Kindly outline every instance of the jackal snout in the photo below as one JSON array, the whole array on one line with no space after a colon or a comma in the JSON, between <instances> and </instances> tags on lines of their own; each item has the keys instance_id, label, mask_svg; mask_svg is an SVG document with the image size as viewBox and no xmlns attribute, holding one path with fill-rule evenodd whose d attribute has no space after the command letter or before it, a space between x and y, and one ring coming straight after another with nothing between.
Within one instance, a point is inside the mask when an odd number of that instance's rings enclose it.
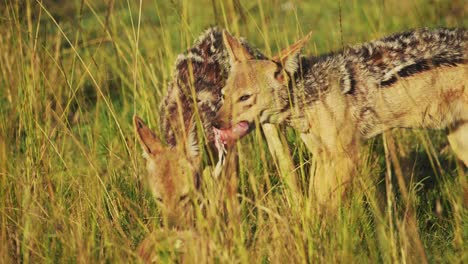
<instances>
[{"instance_id":1,"label":"jackal snout","mask_svg":"<svg viewBox=\"0 0 468 264\"><path fill-rule=\"evenodd\" d=\"M216 115L214 120L212 124L213 126L214 127L218 129L225 129L231 127L231 124L232 118L225 113L225 112L222 107Z\"/></svg>"}]
</instances>

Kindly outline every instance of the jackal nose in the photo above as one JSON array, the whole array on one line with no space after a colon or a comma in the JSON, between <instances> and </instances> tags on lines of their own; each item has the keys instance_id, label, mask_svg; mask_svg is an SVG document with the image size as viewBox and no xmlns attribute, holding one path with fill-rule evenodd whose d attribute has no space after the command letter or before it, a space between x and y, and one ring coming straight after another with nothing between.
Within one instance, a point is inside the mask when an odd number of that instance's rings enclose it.
<instances>
[{"instance_id":1,"label":"jackal nose","mask_svg":"<svg viewBox=\"0 0 468 264\"><path fill-rule=\"evenodd\" d=\"M217 116L216 119L212 122L212 126L217 129L221 129L221 121L217 119Z\"/></svg>"},{"instance_id":2,"label":"jackal nose","mask_svg":"<svg viewBox=\"0 0 468 264\"><path fill-rule=\"evenodd\" d=\"M230 118L226 120L226 119L221 118L217 116L216 116L215 120L212 123L213 127L215 127L217 129L225 129L230 127L231 125L231 120Z\"/></svg>"},{"instance_id":3,"label":"jackal nose","mask_svg":"<svg viewBox=\"0 0 468 264\"><path fill-rule=\"evenodd\" d=\"M225 129L230 127L231 125L232 119L232 115L226 113L224 109L222 107L217 113L215 116L214 120L212 123L213 126L218 129Z\"/></svg>"}]
</instances>

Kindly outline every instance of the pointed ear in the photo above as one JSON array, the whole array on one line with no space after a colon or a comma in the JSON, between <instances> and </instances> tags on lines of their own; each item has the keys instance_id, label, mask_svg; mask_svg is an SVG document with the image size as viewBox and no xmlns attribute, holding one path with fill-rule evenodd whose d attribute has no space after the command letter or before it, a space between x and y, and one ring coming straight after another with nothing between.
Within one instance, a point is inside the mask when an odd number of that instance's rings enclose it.
<instances>
[{"instance_id":1,"label":"pointed ear","mask_svg":"<svg viewBox=\"0 0 468 264\"><path fill-rule=\"evenodd\" d=\"M139 117L135 115L133 119L134 120L134 124L135 130L141 145L145 153L149 154L153 154L160 153L163 149L163 147L161 143L154 133L147 127L140 117Z\"/></svg>"},{"instance_id":2,"label":"pointed ear","mask_svg":"<svg viewBox=\"0 0 468 264\"><path fill-rule=\"evenodd\" d=\"M189 132L187 136L186 147L186 151L188 155L189 158L195 159L199 157L200 155L200 150L198 142L197 132L197 128L196 124L195 119L196 118L192 117L190 123L190 125Z\"/></svg>"},{"instance_id":3,"label":"pointed ear","mask_svg":"<svg viewBox=\"0 0 468 264\"><path fill-rule=\"evenodd\" d=\"M236 39L232 36L225 30L223 30L223 42L228 52L230 59L231 66L233 63L244 62L246 61L254 58L254 56Z\"/></svg>"},{"instance_id":4,"label":"pointed ear","mask_svg":"<svg viewBox=\"0 0 468 264\"><path fill-rule=\"evenodd\" d=\"M299 66L299 56L298 56L301 50L309 40L311 36L312 32L309 32L305 37L282 51L274 57L271 59L274 61L281 64L287 72L291 73L295 73L298 70Z\"/></svg>"}]
</instances>

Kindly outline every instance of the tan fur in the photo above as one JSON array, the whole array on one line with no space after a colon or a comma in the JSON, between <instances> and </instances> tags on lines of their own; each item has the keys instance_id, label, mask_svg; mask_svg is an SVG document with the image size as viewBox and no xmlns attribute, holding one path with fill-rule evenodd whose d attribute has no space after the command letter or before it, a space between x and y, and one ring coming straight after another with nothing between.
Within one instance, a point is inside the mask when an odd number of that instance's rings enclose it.
<instances>
[{"instance_id":1,"label":"tan fur","mask_svg":"<svg viewBox=\"0 0 468 264\"><path fill-rule=\"evenodd\" d=\"M444 128L458 120L468 120L468 65L461 65L456 67L443 67L417 74L399 81L387 89L382 89L376 100L376 108L382 121L383 126L380 131L373 132L370 136L379 133L389 128L396 127L414 127L437 128Z\"/></svg>"},{"instance_id":2,"label":"tan fur","mask_svg":"<svg viewBox=\"0 0 468 264\"><path fill-rule=\"evenodd\" d=\"M461 160L463 160L466 166L468 166L468 122L466 121L463 123L458 124L449 132L448 137L448 139L453 150Z\"/></svg>"},{"instance_id":3,"label":"tan fur","mask_svg":"<svg viewBox=\"0 0 468 264\"><path fill-rule=\"evenodd\" d=\"M333 207L337 205L344 190L355 174L359 157L359 148L361 141L379 134L386 130L397 127L414 128L453 128L448 138L456 154L468 167L468 80L466 31L441 29L433 31L425 30L403 33L357 47L336 55L330 55L321 60L298 60L297 53L306 43L302 40L283 51L273 60L258 60L248 59L234 60L228 80L224 89L224 102L217 114L217 125L222 128L230 127L240 122L258 123L287 123L301 132L301 137L315 158L312 184L318 202ZM238 44L230 47L233 54L246 52Z\"/></svg>"}]
</instances>

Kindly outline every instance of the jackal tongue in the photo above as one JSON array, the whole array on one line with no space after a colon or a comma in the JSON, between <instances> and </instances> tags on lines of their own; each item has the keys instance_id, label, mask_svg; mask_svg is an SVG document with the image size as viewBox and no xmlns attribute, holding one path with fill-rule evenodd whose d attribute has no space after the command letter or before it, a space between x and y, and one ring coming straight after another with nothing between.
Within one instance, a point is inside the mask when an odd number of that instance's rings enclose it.
<instances>
[{"instance_id":1,"label":"jackal tongue","mask_svg":"<svg viewBox=\"0 0 468 264\"><path fill-rule=\"evenodd\" d=\"M249 130L249 123L245 121L242 121L233 126L229 128L223 129L218 129L214 128L216 134L218 134L221 142L228 145L235 143L235 141L241 138L247 134Z\"/></svg>"}]
</instances>

